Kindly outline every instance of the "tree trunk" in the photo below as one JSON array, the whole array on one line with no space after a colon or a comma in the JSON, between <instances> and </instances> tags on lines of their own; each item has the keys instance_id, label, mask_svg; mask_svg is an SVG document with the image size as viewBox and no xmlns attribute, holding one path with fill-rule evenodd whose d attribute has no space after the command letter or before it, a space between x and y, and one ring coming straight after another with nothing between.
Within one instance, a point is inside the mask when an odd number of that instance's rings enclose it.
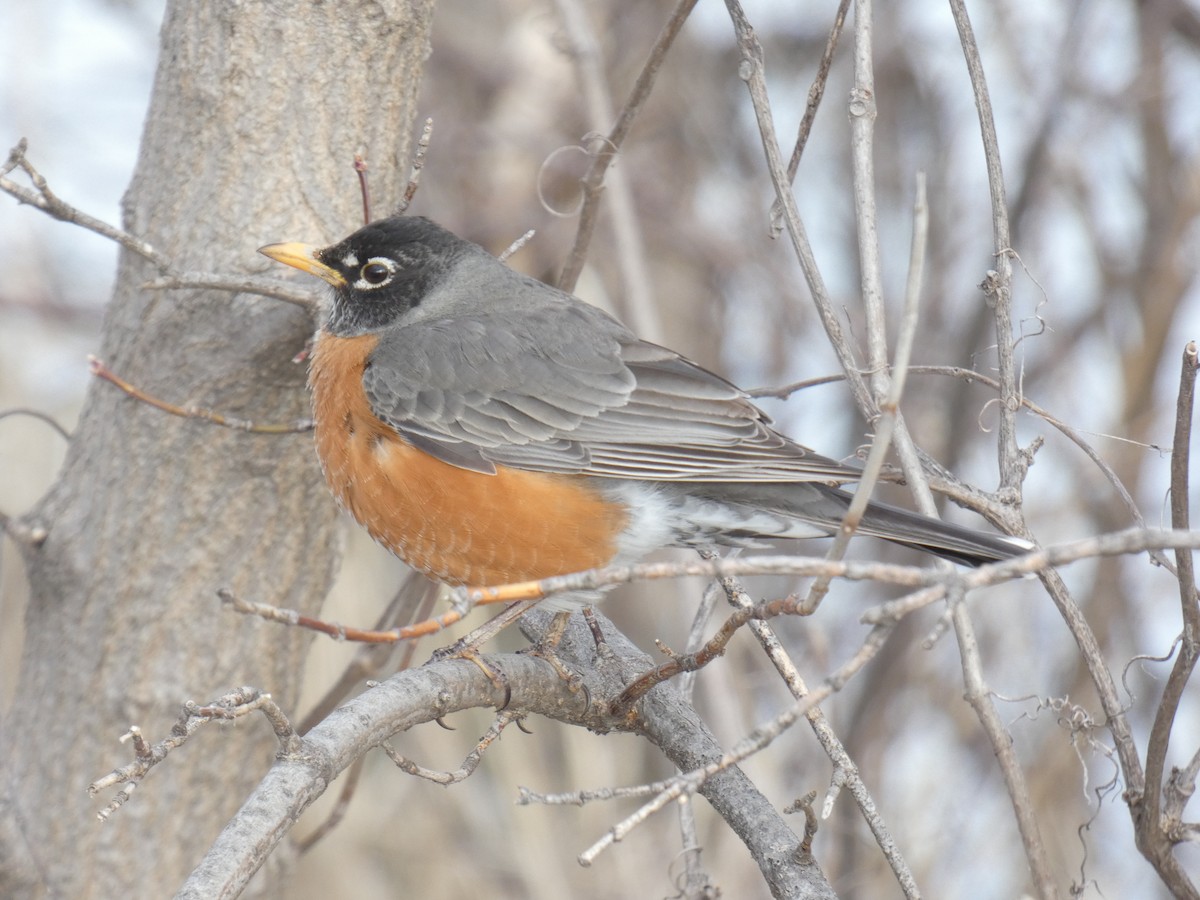
<instances>
[{"instance_id":1,"label":"tree trunk","mask_svg":"<svg viewBox=\"0 0 1200 900\"><path fill-rule=\"evenodd\" d=\"M93 384L59 482L21 525L30 538L22 548L32 589L19 688L0 740L6 767L0 813L0 896L166 896L173 892L271 761L275 739L264 722L249 721L222 734L215 727L154 773L118 816L99 826L86 785L131 757L116 737L136 723L152 741L164 735L185 699L205 700L245 683L270 691L286 710L294 706L308 640L300 633L222 611L214 591L224 586L248 598L314 612L328 589L336 564L335 511L320 478L308 435L257 435L168 416L99 381ZM161 34L161 54L137 169L124 203L124 227L172 257L178 270L265 272L254 248L276 240L339 238L362 222L352 154L367 150L376 205L382 209L397 197L407 171L408 139L422 63L427 53L432 1L245 4L170 2ZM307 415L303 366L292 361L312 332L312 322L298 309L253 295L203 291L151 291L142 286L158 274L146 260L124 252L99 354L110 367L152 395L260 422L287 422ZM277 894L287 860L276 860L260 891Z\"/></svg>"}]
</instances>

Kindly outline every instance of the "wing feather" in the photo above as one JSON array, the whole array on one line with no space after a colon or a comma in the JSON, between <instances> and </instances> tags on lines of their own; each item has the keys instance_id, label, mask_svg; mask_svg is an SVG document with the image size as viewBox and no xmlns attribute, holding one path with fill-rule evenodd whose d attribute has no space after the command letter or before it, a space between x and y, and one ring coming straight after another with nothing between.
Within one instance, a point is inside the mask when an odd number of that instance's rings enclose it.
<instances>
[{"instance_id":1,"label":"wing feather","mask_svg":"<svg viewBox=\"0 0 1200 900\"><path fill-rule=\"evenodd\" d=\"M507 316L486 314L417 323L386 334L369 359L362 383L374 413L421 449L459 467L492 473L498 464L527 470L629 479L707 482L809 481L842 482L857 480L857 470L804 448L772 429L770 419L735 385L664 347L641 341L598 308L550 298L544 308L524 309Z\"/></svg>"}]
</instances>

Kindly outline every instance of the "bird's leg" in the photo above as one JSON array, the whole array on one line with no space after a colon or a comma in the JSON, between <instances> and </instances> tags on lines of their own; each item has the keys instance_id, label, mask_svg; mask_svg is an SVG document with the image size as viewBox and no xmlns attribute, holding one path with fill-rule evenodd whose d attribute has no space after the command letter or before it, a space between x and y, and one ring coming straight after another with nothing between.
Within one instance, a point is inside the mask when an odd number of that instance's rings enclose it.
<instances>
[{"instance_id":1,"label":"bird's leg","mask_svg":"<svg viewBox=\"0 0 1200 900\"><path fill-rule=\"evenodd\" d=\"M564 634L571 615L570 611L557 612L537 646L552 649L557 647L561 641Z\"/></svg>"},{"instance_id":2,"label":"bird's leg","mask_svg":"<svg viewBox=\"0 0 1200 900\"><path fill-rule=\"evenodd\" d=\"M569 690L576 694L580 689L586 690L580 675L570 669L557 653L557 648L564 635L572 613L568 611L561 611L556 613L542 636L527 652L545 661L551 665L562 680L566 682Z\"/></svg>"},{"instance_id":3,"label":"bird's leg","mask_svg":"<svg viewBox=\"0 0 1200 900\"><path fill-rule=\"evenodd\" d=\"M594 608L589 606L583 609L582 613L592 635L597 651L603 655L611 652L604 637L597 617Z\"/></svg>"},{"instance_id":4,"label":"bird's leg","mask_svg":"<svg viewBox=\"0 0 1200 900\"><path fill-rule=\"evenodd\" d=\"M446 658L457 658L469 661L478 667L489 680L495 688L503 692L504 700L496 707L499 712L505 710L511 701L511 685L507 676L501 668L481 654L475 646L467 646ZM433 658L437 657L436 652Z\"/></svg>"},{"instance_id":5,"label":"bird's leg","mask_svg":"<svg viewBox=\"0 0 1200 900\"><path fill-rule=\"evenodd\" d=\"M436 650L431 657L431 661L438 661L451 658L461 658L473 662L505 696L505 701L497 708L504 709L511 699L511 687L505 674L493 663L485 659L479 652L479 646L494 637L538 603L535 599L512 603L500 613L449 646Z\"/></svg>"},{"instance_id":6,"label":"bird's leg","mask_svg":"<svg viewBox=\"0 0 1200 900\"><path fill-rule=\"evenodd\" d=\"M437 658L460 655L461 651L468 648L476 648L497 635L537 604L539 600L525 600L510 604L500 613L447 647L437 651Z\"/></svg>"}]
</instances>

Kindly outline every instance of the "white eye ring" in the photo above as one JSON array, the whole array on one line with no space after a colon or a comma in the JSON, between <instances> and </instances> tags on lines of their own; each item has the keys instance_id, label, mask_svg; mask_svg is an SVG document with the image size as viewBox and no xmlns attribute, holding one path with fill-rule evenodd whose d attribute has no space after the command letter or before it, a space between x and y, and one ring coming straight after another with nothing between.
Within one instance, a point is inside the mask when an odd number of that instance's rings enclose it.
<instances>
[{"instance_id":1,"label":"white eye ring","mask_svg":"<svg viewBox=\"0 0 1200 900\"><path fill-rule=\"evenodd\" d=\"M353 283L353 287L358 290L373 290L384 286L391 282L398 268L397 264L394 260L384 257L373 257L363 264L360 270L358 279Z\"/></svg>"}]
</instances>

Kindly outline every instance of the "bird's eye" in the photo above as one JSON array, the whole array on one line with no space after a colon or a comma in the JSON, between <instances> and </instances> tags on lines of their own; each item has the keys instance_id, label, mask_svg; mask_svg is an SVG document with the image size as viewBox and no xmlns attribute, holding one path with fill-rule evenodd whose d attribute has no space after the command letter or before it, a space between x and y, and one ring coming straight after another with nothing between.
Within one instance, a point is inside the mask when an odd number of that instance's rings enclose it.
<instances>
[{"instance_id":1,"label":"bird's eye","mask_svg":"<svg viewBox=\"0 0 1200 900\"><path fill-rule=\"evenodd\" d=\"M395 268L379 260L371 260L363 266L360 272L361 279L369 285L374 286L378 286L389 280Z\"/></svg>"}]
</instances>

